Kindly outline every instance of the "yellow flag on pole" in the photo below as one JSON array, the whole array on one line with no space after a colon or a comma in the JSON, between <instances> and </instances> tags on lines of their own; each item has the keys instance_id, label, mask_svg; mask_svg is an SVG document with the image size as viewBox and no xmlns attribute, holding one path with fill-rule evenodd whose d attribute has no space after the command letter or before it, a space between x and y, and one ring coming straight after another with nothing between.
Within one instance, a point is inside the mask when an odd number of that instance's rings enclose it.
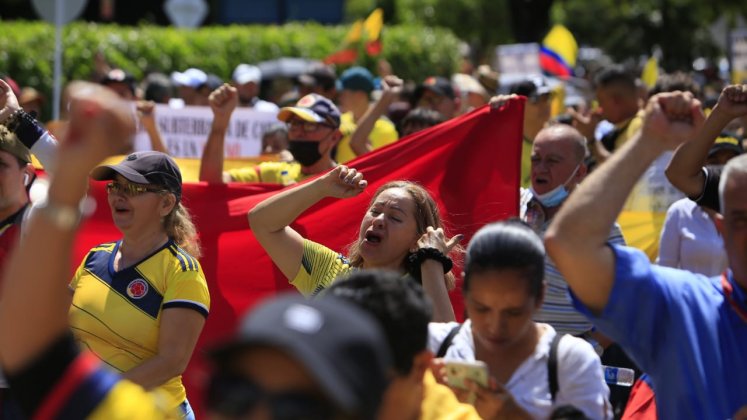
<instances>
[{"instance_id":1,"label":"yellow flag on pole","mask_svg":"<svg viewBox=\"0 0 747 420\"><path fill-rule=\"evenodd\" d=\"M658 78L658 60L654 57L650 57L647 61L644 67L642 72L641 79L646 85L649 89L654 87Z\"/></svg>"}]
</instances>

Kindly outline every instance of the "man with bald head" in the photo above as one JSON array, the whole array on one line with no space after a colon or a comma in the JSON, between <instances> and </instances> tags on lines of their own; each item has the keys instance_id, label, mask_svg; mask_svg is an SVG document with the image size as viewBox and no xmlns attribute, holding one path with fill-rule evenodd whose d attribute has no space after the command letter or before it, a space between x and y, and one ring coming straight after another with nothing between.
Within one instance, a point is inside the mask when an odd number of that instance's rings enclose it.
<instances>
[{"instance_id":1,"label":"man with bald head","mask_svg":"<svg viewBox=\"0 0 747 420\"><path fill-rule=\"evenodd\" d=\"M566 199L587 174L585 159L587 152L586 140L580 132L570 125L558 124L540 130L534 140L531 153L531 188L521 190L520 217L533 228L538 235L543 236L550 222ZM559 272L550 258L546 256L545 267L545 276L546 288L543 305L534 320L550 324L561 334L569 334L582 336L590 332L592 325L584 316L573 308L566 281ZM625 245L619 227L615 224L608 238L611 243Z\"/></svg>"}]
</instances>

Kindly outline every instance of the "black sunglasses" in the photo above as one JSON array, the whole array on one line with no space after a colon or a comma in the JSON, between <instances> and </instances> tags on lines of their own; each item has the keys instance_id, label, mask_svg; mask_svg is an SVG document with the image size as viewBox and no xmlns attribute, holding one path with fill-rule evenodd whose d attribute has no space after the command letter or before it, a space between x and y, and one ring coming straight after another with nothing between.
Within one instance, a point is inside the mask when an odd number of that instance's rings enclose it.
<instances>
[{"instance_id":1,"label":"black sunglasses","mask_svg":"<svg viewBox=\"0 0 747 420\"><path fill-rule=\"evenodd\" d=\"M333 418L337 411L329 402L315 395L301 391L271 392L266 390L250 379L237 375L223 372L217 373L212 377L207 393L207 407L212 412L230 418L244 417L260 404L265 404L269 410L274 420L319 420Z\"/></svg>"}]
</instances>

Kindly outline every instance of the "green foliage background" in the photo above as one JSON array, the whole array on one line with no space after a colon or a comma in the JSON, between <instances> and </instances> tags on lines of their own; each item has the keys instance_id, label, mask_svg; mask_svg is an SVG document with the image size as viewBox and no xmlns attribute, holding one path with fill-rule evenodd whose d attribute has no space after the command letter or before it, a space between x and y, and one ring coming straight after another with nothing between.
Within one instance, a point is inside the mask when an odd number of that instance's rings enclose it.
<instances>
[{"instance_id":1,"label":"green foliage background","mask_svg":"<svg viewBox=\"0 0 747 420\"><path fill-rule=\"evenodd\" d=\"M204 27L193 31L153 26L129 27L80 23L72 23L64 29L63 71L65 80L86 79L92 74L95 53L100 50L112 66L123 68L139 78L149 71L159 71L167 73L192 67L198 67L228 80L236 65L242 62L254 63L281 57L297 57L320 59L340 49L349 26L324 26L312 23L292 24L281 26L238 25L215 27ZM382 34L383 50L381 57L387 59L401 77L418 81L432 75L450 75L458 66L458 38L447 29L408 25L404 26L386 26ZM54 26L39 22L6 22L0 22L0 72L9 74L23 86L33 86L50 96L53 80ZM360 44L359 63L373 70L378 57L367 57Z\"/></svg>"},{"instance_id":2,"label":"green foliage background","mask_svg":"<svg viewBox=\"0 0 747 420\"><path fill-rule=\"evenodd\" d=\"M667 70L689 70L694 59L699 57L716 58L727 53L712 40L708 27L722 16L732 28L739 14L747 20L747 0L556 0L545 2L550 11L550 24L561 23L567 26L580 45L600 48L617 62L631 61L637 62L640 56L650 56L655 48L660 48L663 54L660 64ZM345 17L350 21L364 17L377 6L385 10L385 22L396 24L416 24L445 27L470 44L477 53L476 59L490 62L494 45L516 42L518 25L537 25L542 24L533 18L519 24L519 17L511 15L510 4L522 3L526 8L537 0L346 0ZM536 33L545 33L550 27L538 28ZM541 42L541 37L533 41Z\"/></svg>"}]
</instances>

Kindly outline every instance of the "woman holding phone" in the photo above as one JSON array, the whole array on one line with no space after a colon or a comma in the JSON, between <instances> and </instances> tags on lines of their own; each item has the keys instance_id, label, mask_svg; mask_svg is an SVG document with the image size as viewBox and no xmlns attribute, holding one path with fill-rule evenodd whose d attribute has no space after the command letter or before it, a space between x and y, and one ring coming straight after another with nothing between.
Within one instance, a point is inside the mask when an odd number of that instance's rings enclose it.
<instances>
[{"instance_id":1,"label":"woman holding phone","mask_svg":"<svg viewBox=\"0 0 747 420\"><path fill-rule=\"evenodd\" d=\"M437 377L445 382L447 373L443 363L451 361L472 362L480 361L487 365L489 380L485 386L468 380L467 390L452 388L461 399L472 398L482 418L548 418L557 407L572 405L591 419L603 419L612 417L608 400L609 391L604 379L600 360L589 343L579 338L567 335L559 337L550 325L534 322L533 317L542 304L544 289L543 277L545 252L541 239L526 225L518 220L488 224L477 232L468 246L464 271L463 292L468 319L464 324L450 323L431 323L429 329L429 348L445 360L436 365ZM550 375L549 360L554 341L556 375ZM552 376L557 383L551 386Z\"/></svg>"}]
</instances>

